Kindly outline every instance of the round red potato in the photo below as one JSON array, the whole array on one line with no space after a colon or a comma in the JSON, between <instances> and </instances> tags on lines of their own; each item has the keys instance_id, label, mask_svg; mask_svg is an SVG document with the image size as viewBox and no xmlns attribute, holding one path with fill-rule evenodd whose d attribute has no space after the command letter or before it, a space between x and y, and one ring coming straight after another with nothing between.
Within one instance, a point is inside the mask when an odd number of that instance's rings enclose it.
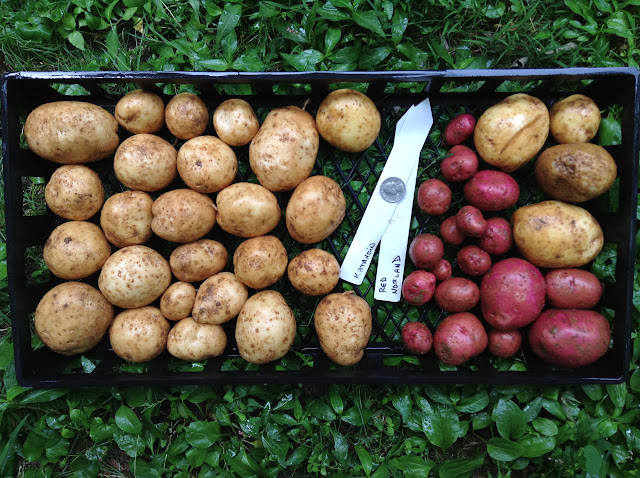
<instances>
[{"instance_id":1,"label":"round red potato","mask_svg":"<svg viewBox=\"0 0 640 478\"><path fill-rule=\"evenodd\" d=\"M462 113L453 118L446 127L444 134L445 142L450 145L457 145L467 140L473 133L476 122L475 118L470 114L466 113Z\"/></svg>"},{"instance_id":2,"label":"round red potato","mask_svg":"<svg viewBox=\"0 0 640 478\"><path fill-rule=\"evenodd\" d=\"M445 243L452 245L459 245L463 243L466 237L458 228L457 223L457 216L451 216L443 221L440 225L440 235Z\"/></svg>"},{"instance_id":3,"label":"round red potato","mask_svg":"<svg viewBox=\"0 0 640 478\"><path fill-rule=\"evenodd\" d=\"M455 182L465 181L473 177L477 172L479 165L479 161L475 152L469 147L462 145L456 145L449 150L449 155L441 162L441 173L448 181Z\"/></svg>"},{"instance_id":4,"label":"round red potato","mask_svg":"<svg viewBox=\"0 0 640 478\"><path fill-rule=\"evenodd\" d=\"M595 275L586 270L574 268L552 269L545 274L545 278L547 298L547 304L552 307L558 308L577 309L592 309L600 300L603 293L603 285Z\"/></svg>"},{"instance_id":5,"label":"round red potato","mask_svg":"<svg viewBox=\"0 0 640 478\"><path fill-rule=\"evenodd\" d=\"M403 326L401 334L403 346L410 353L418 355L423 355L427 353L431 350L433 343L433 336L429 328L424 324L420 322L408 322Z\"/></svg>"},{"instance_id":6,"label":"round red potato","mask_svg":"<svg viewBox=\"0 0 640 478\"><path fill-rule=\"evenodd\" d=\"M486 252L493 255L499 255L504 254L510 250L513 245L512 227L509 221L501 217L493 217L488 219L487 220L487 226L485 230L478 240L478 246Z\"/></svg>"},{"instance_id":7,"label":"round red potato","mask_svg":"<svg viewBox=\"0 0 640 478\"><path fill-rule=\"evenodd\" d=\"M430 269L436 266L440 260L444 255L444 245L441 239L429 233L424 233L415 237L410 244L408 252L411 260L415 266L419 268Z\"/></svg>"},{"instance_id":8,"label":"round red potato","mask_svg":"<svg viewBox=\"0 0 640 478\"><path fill-rule=\"evenodd\" d=\"M478 304L480 297L480 290L476 283L468 279L459 277L452 277L441 282L436 288L434 295L435 301L439 308L447 312L454 313L468 311Z\"/></svg>"},{"instance_id":9,"label":"round red potato","mask_svg":"<svg viewBox=\"0 0 640 478\"><path fill-rule=\"evenodd\" d=\"M471 237L480 237L486 228L487 222L483 215L481 210L476 207L470 205L466 205L461 208L456 215L456 224L459 231L466 236Z\"/></svg>"},{"instance_id":10,"label":"round red potato","mask_svg":"<svg viewBox=\"0 0 640 478\"><path fill-rule=\"evenodd\" d=\"M430 270L436 277L436 280L439 282L443 281L449 278L451 278L452 274L452 268L451 263L447 260L443 258Z\"/></svg>"},{"instance_id":11,"label":"round red potato","mask_svg":"<svg viewBox=\"0 0 640 478\"><path fill-rule=\"evenodd\" d=\"M491 258L488 253L483 250L479 247L474 245L468 245L459 250L456 256L456 258L458 265L463 272L472 276L483 276L491 267L492 263Z\"/></svg>"},{"instance_id":12,"label":"round red potato","mask_svg":"<svg viewBox=\"0 0 640 478\"><path fill-rule=\"evenodd\" d=\"M515 179L508 174L500 171L488 170L483 170L477 172L464 186L464 194L465 198L469 204L476 207L482 211L500 211L515 205L519 198L520 192L519 186Z\"/></svg>"},{"instance_id":13,"label":"round red potato","mask_svg":"<svg viewBox=\"0 0 640 478\"><path fill-rule=\"evenodd\" d=\"M421 184L418 190L417 201L419 208L424 212L430 215L440 215L447 211L451 203L452 197L452 191L445 183L437 179L428 179Z\"/></svg>"},{"instance_id":14,"label":"round red potato","mask_svg":"<svg viewBox=\"0 0 640 478\"><path fill-rule=\"evenodd\" d=\"M514 356L520 348L522 340L522 335L519 330L501 331L494 329L489 330L488 338L489 342L488 347L491 354L497 357L504 358L509 358Z\"/></svg>"},{"instance_id":15,"label":"round red potato","mask_svg":"<svg viewBox=\"0 0 640 478\"><path fill-rule=\"evenodd\" d=\"M488 336L481 322L474 314L467 312L462 312L447 316L439 325L434 335L434 349L437 357L443 362L447 364L457 366L463 364L484 351L488 344Z\"/></svg>"},{"instance_id":16,"label":"round red potato","mask_svg":"<svg viewBox=\"0 0 640 478\"><path fill-rule=\"evenodd\" d=\"M436 286L436 278L433 273L422 270L418 270L411 273L404 279L402 287L402 294L405 300L410 304L415 306L419 306L423 305L433 297Z\"/></svg>"}]
</instances>

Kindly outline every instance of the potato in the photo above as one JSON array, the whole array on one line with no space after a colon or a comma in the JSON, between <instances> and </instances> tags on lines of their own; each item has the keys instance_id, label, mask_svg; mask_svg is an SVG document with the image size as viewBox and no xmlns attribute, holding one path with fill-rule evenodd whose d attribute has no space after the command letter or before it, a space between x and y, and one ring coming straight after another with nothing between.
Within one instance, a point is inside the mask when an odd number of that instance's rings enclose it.
<instances>
[{"instance_id":1,"label":"potato","mask_svg":"<svg viewBox=\"0 0 640 478\"><path fill-rule=\"evenodd\" d=\"M372 313L367 301L351 292L329 294L318 303L314 315L314 325L322 350L330 360L339 365L346 366L354 365L361 360L370 338L372 326Z\"/></svg>"},{"instance_id":2,"label":"potato","mask_svg":"<svg viewBox=\"0 0 640 478\"><path fill-rule=\"evenodd\" d=\"M518 93L508 97L487 109L479 118L474 131L474 143L479 156L488 163L508 173L514 171L524 164L530 161L542 148L549 134L549 113L544 103L533 96L523 93Z\"/></svg>"},{"instance_id":3,"label":"potato","mask_svg":"<svg viewBox=\"0 0 640 478\"><path fill-rule=\"evenodd\" d=\"M292 346L296 335L296 321L292 311L281 294L275 290L260 291L248 299L243 306L238 316L235 331L235 337L240 355L248 362L256 364L262 364L274 361L286 355Z\"/></svg>"},{"instance_id":4,"label":"potato","mask_svg":"<svg viewBox=\"0 0 640 478\"><path fill-rule=\"evenodd\" d=\"M316 121L318 130L324 139L333 146L346 152L362 152L371 146L378 136L381 125L381 117L377 108L371 99L364 94L351 89L340 89L332 92L324 99L318 108L316 116Z\"/></svg>"},{"instance_id":5,"label":"potato","mask_svg":"<svg viewBox=\"0 0 640 478\"><path fill-rule=\"evenodd\" d=\"M446 364L456 366L462 365L483 352L486 348L488 344L488 336L481 322L474 314L467 312L460 312L448 316L439 323L434 335L434 350L437 358Z\"/></svg>"},{"instance_id":6,"label":"potato","mask_svg":"<svg viewBox=\"0 0 640 478\"><path fill-rule=\"evenodd\" d=\"M176 321L184 319L192 314L197 292L194 286L189 283L180 281L172 284L165 290L160 299L160 309L163 316L169 320Z\"/></svg>"},{"instance_id":7,"label":"potato","mask_svg":"<svg viewBox=\"0 0 640 478\"><path fill-rule=\"evenodd\" d=\"M165 350L170 326L169 322L162 316L160 309L152 306L147 306L123 311L116 316L109 330L109 337L114 353L123 359L132 362L144 362L149 361L157 357Z\"/></svg>"},{"instance_id":8,"label":"potato","mask_svg":"<svg viewBox=\"0 0 640 478\"><path fill-rule=\"evenodd\" d=\"M460 209L456 215L456 222L457 230L465 236L470 237L481 237L487 226L487 222L482 213L477 207L470 205L465 205Z\"/></svg>"},{"instance_id":9,"label":"potato","mask_svg":"<svg viewBox=\"0 0 640 478\"><path fill-rule=\"evenodd\" d=\"M489 170L480 170L464 185L464 196L468 204L476 207L482 211L502 211L516 204L520 195L520 189L518 184L515 179L508 174L499 171Z\"/></svg>"},{"instance_id":10,"label":"potato","mask_svg":"<svg viewBox=\"0 0 640 478\"><path fill-rule=\"evenodd\" d=\"M552 198L569 202L584 202L595 198L606 192L613 184L617 175L617 166L612 156L601 146L589 143L578 143L552 146L541 153L535 164L535 177L542 190Z\"/></svg>"},{"instance_id":11,"label":"potato","mask_svg":"<svg viewBox=\"0 0 640 478\"><path fill-rule=\"evenodd\" d=\"M212 120L215 131L219 138L227 144L231 146L243 146L250 143L253 138L257 133L260 127L258 119L253 109L245 100L237 98L234 98L223 101L215 110Z\"/></svg>"},{"instance_id":12,"label":"potato","mask_svg":"<svg viewBox=\"0 0 640 478\"><path fill-rule=\"evenodd\" d=\"M559 101L552 106L550 110L550 131L555 140L559 143L585 143L594 138L598 130L601 119L601 115L600 110L595 102L590 98L584 95L576 94L565 98Z\"/></svg>"},{"instance_id":13,"label":"potato","mask_svg":"<svg viewBox=\"0 0 640 478\"><path fill-rule=\"evenodd\" d=\"M113 115L99 106L90 103L77 101L59 101L41 105L36 108L28 115L23 130L25 139L30 149L39 156L47 160L63 164L73 164L97 161L111 156L119 145L118 124Z\"/></svg>"},{"instance_id":14,"label":"potato","mask_svg":"<svg viewBox=\"0 0 640 478\"><path fill-rule=\"evenodd\" d=\"M436 277L436 281L439 282L443 281L449 278L451 278L452 274L452 267L451 263L447 260L443 258L433 267L428 271L433 273Z\"/></svg>"},{"instance_id":15,"label":"potato","mask_svg":"<svg viewBox=\"0 0 640 478\"><path fill-rule=\"evenodd\" d=\"M457 216L451 216L446 219L440 224L439 231L440 235L445 243L449 245L459 245L463 243L466 237L458 228L457 223Z\"/></svg>"},{"instance_id":16,"label":"potato","mask_svg":"<svg viewBox=\"0 0 640 478\"><path fill-rule=\"evenodd\" d=\"M501 331L493 329L489 331L488 338L489 341L488 346L489 352L496 357L503 358L510 358L514 356L521 347L522 339L522 335L519 330Z\"/></svg>"},{"instance_id":17,"label":"potato","mask_svg":"<svg viewBox=\"0 0 640 478\"><path fill-rule=\"evenodd\" d=\"M238 315L242 307L248 298L248 290L244 283L236 276L232 273L228 272L221 272L210 277L203 282L198 290L193 309L193 317L197 322L205 324L221 324L229 321Z\"/></svg>"},{"instance_id":18,"label":"potato","mask_svg":"<svg viewBox=\"0 0 640 478\"><path fill-rule=\"evenodd\" d=\"M444 245L441 240L437 236L427 233L423 233L415 237L411 242L408 249L408 252L410 259L415 266L419 268L429 269L436 266L443 257L444 255Z\"/></svg>"},{"instance_id":19,"label":"potato","mask_svg":"<svg viewBox=\"0 0 640 478\"><path fill-rule=\"evenodd\" d=\"M417 203L420 209L427 214L432 215L442 215L447 211L451 203L452 197L452 192L448 185L437 179L428 179L420 184L417 195Z\"/></svg>"},{"instance_id":20,"label":"potato","mask_svg":"<svg viewBox=\"0 0 640 478\"><path fill-rule=\"evenodd\" d=\"M106 333L114 317L114 308L98 290L87 284L79 282L64 282L49 290L39 302L34 315L34 323L36 332L44 344L50 349L57 353L64 355L72 355L85 352L98 344Z\"/></svg>"},{"instance_id":21,"label":"potato","mask_svg":"<svg viewBox=\"0 0 640 478\"><path fill-rule=\"evenodd\" d=\"M150 134L158 132L164 124L165 106L163 101L158 95L148 91L140 90L135 90L124 95L117 103L115 109L115 117L119 125L128 131L135 134L140 134L145 133Z\"/></svg>"},{"instance_id":22,"label":"potato","mask_svg":"<svg viewBox=\"0 0 640 478\"><path fill-rule=\"evenodd\" d=\"M404 349L413 354L418 355L423 355L427 353L431 350L433 343L433 337L429 328L424 324L420 322L408 322L402 327L401 336Z\"/></svg>"},{"instance_id":23,"label":"potato","mask_svg":"<svg viewBox=\"0 0 640 478\"><path fill-rule=\"evenodd\" d=\"M456 255L457 264L463 272L469 275L478 277L483 275L491 268L492 262L491 258L488 253L483 250L479 247L474 245L467 245L459 250Z\"/></svg>"},{"instance_id":24,"label":"potato","mask_svg":"<svg viewBox=\"0 0 640 478\"><path fill-rule=\"evenodd\" d=\"M98 288L112 304L123 308L137 308L150 304L160 297L170 284L172 275L169 264L158 252L146 246L135 245L125 247L115 252L104 264L98 280Z\"/></svg>"},{"instance_id":25,"label":"potato","mask_svg":"<svg viewBox=\"0 0 640 478\"><path fill-rule=\"evenodd\" d=\"M61 166L53 173L45 188L45 200L48 207L57 215L66 219L75 220L87 220L100 211L104 201L104 191L102 182L95 171L83 165L76 164Z\"/></svg>"},{"instance_id":26,"label":"potato","mask_svg":"<svg viewBox=\"0 0 640 478\"><path fill-rule=\"evenodd\" d=\"M251 238L267 234L277 226L281 218L281 210L276 197L271 191L258 184L239 182L225 188L217 194L217 223L224 231L239 237Z\"/></svg>"},{"instance_id":27,"label":"potato","mask_svg":"<svg viewBox=\"0 0 640 478\"><path fill-rule=\"evenodd\" d=\"M480 290L476 283L468 279L460 277L453 277L443 281L436 287L434 296L436 303L440 309L450 313L464 312L470 310L476 306L480 299Z\"/></svg>"},{"instance_id":28,"label":"potato","mask_svg":"<svg viewBox=\"0 0 640 478\"><path fill-rule=\"evenodd\" d=\"M216 222L216 212L214 203L208 196L189 189L176 189L164 193L155 200L152 207L153 217L151 227L154 233L160 237L169 241L181 243L193 242L201 238L212 230Z\"/></svg>"},{"instance_id":29,"label":"potato","mask_svg":"<svg viewBox=\"0 0 640 478\"><path fill-rule=\"evenodd\" d=\"M249 287L256 289L262 289L276 283L284 274L286 270L288 262L287 252L282 243L276 236L261 236L243 241L236 249L233 256L233 261L234 271L237 277L245 284Z\"/></svg>"},{"instance_id":30,"label":"potato","mask_svg":"<svg viewBox=\"0 0 640 478\"><path fill-rule=\"evenodd\" d=\"M209 115L207 107L203 100L196 95L191 93L181 93L174 96L168 103L165 109L165 122L170 132L177 138L187 140L203 134L209 122Z\"/></svg>"},{"instance_id":31,"label":"potato","mask_svg":"<svg viewBox=\"0 0 640 478\"><path fill-rule=\"evenodd\" d=\"M451 182L458 182L465 181L473 177L477 172L479 165L479 161L475 152L466 146L462 145L456 145L451 148L448 153L449 155L442 160L441 165L441 172L444 178Z\"/></svg>"},{"instance_id":32,"label":"potato","mask_svg":"<svg viewBox=\"0 0 640 478\"><path fill-rule=\"evenodd\" d=\"M100 224L107 239L118 248L133 245L141 245L148 241L153 233L151 226L153 216L152 212L153 200L148 193L141 191L127 191L115 194L107 199L101 211Z\"/></svg>"},{"instance_id":33,"label":"potato","mask_svg":"<svg viewBox=\"0 0 640 478\"><path fill-rule=\"evenodd\" d=\"M285 215L287 228L292 238L297 241L306 244L317 243L328 237L334 232L344 219L346 208L346 201L340 186L333 179L319 175L308 178L298 185L290 198L286 208Z\"/></svg>"},{"instance_id":34,"label":"potato","mask_svg":"<svg viewBox=\"0 0 640 478\"><path fill-rule=\"evenodd\" d=\"M313 117L307 112L295 106L288 106L270 111L260 129L251 142L249 149L249 156L250 166L261 185L272 191L287 191L295 189L303 180L309 177L315 163L319 146L319 137Z\"/></svg>"},{"instance_id":35,"label":"potato","mask_svg":"<svg viewBox=\"0 0 640 478\"><path fill-rule=\"evenodd\" d=\"M217 192L228 186L234 181L238 168L237 158L233 150L224 142L213 136L199 136L186 141L179 150L177 156L177 169L178 173L188 187L200 193L212 193Z\"/></svg>"},{"instance_id":36,"label":"potato","mask_svg":"<svg viewBox=\"0 0 640 478\"><path fill-rule=\"evenodd\" d=\"M320 249L314 248L302 252L292 259L289 263L287 269L288 278L292 286L303 294L310 296L316 296L328 294L336 287L339 281L340 266L336 258L330 253Z\"/></svg>"},{"instance_id":37,"label":"potato","mask_svg":"<svg viewBox=\"0 0 640 478\"><path fill-rule=\"evenodd\" d=\"M578 309L589 309L595 307L601 299L603 292L603 285L597 277L587 270L574 268L552 269L545 274L546 292L547 305L555 308Z\"/></svg>"},{"instance_id":38,"label":"potato","mask_svg":"<svg viewBox=\"0 0 640 478\"><path fill-rule=\"evenodd\" d=\"M197 282L202 281L218 273L227 265L228 253L224 245L217 241L210 239L200 239L200 240L178 246L171 254L169 261L173 275L181 281L188 282Z\"/></svg>"},{"instance_id":39,"label":"potato","mask_svg":"<svg viewBox=\"0 0 640 478\"><path fill-rule=\"evenodd\" d=\"M452 119L447 125L444 132L445 143L449 145L459 145L468 139L473 133L476 124L476 120L471 114L465 113L461 113Z\"/></svg>"},{"instance_id":40,"label":"potato","mask_svg":"<svg viewBox=\"0 0 640 478\"><path fill-rule=\"evenodd\" d=\"M492 217L487 220L487 225L484 231L478 240L478 246L486 252L492 255L501 255L507 253L513 245L512 225L505 219L501 217Z\"/></svg>"},{"instance_id":41,"label":"potato","mask_svg":"<svg viewBox=\"0 0 640 478\"><path fill-rule=\"evenodd\" d=\"M554 200L550 200L521 207L514 212L511 219L515 244L524 257L538 267L552 268L579 267L588 263L599 254L604 244L604 238L602 230L596 219L586 210L581 207Z\"/></svg>"},{"instance_id":42,"label":"potato","mask_svg":"<svg viewBox=\"0 0 640 478\"><path fill-rule=\"evenodd\" d=\"M168 335L167 344L167 349L171 355L183 360L192 361L201 361L205 359L222 355L226 347L227 341L226 333L221 325L203 324L197 322L190 317L187 317L176 324L171 330Z\"/></svg>"},{"instance_id":43,"label":"potato","mask_svg":"<svg viewBox=\"0 0 640 478\"><path fill-rule=\"evenodd\" d=\"M404 280L402 284L402 295L406 302L411 305L418 306L424 305L426 303L433 297L436 286L436 277L433 273L422 270L417 270L410 273Z\"/></svg>"},{"instance_id":44,"label":"potato","mask_svg":"<svg viewBox=\"0 0 640 478\"><path fill-rule=\"evenodd\" d=\"M46 241L43 251L43 258L49 269L54 275L63 279L79 279L87 277L99 270L111 254L111 248L103 233L99 227L92 223L81 221L71 221L62 224L54 229Z\"/></svg>"},{"instance_id":45,"label":"potato","mask_svg":"<svg viewBox=\"0 0 640 478\"><path fill-rule=\"evenodd\" d=\"M121 143L116 152L113 165L116 176L121 183L131 189L151 192L160 190L171 184L177 175L177 151L169 142L157 136L149 134L137 134L128 138Z\"/></svg>"}]
</instances>

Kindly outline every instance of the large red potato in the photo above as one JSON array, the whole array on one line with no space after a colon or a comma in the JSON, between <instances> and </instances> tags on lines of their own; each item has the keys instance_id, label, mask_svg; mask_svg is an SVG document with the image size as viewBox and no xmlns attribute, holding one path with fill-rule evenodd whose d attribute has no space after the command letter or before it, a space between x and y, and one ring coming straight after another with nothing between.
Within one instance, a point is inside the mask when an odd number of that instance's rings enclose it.
<instances>
[{"instance_id":1,"label":"large red potato","mask_svg":"<svg viewBox=\"0 0 640 478\"><path fill-rule=\"evenodd\" d=\"M464 194L465 198L469 204L476 207L482 211L500 211L515 205L518 200L520 193L520 189L518 184L514 178L504 172L491 170L483 170L477 172L464 186Z\"/></svg>"},{"instance_id":2,"label":"large red potato","mask_svg":"<svg viewBox=\"0 0 640 478\"><path fill-rule=\"evenodd\" d=\"M467 312L462 312L447 316L439 325L434 335L434 349L437 357L443 362L447 364L456 366L464 363L483 352L488 344L488 336L480 320L474 314Z\"/></svg>"},{"instance_id":3,"label":"large red potato","mask_svg":"<svg viewBox=\"0 0 640 478\"><path fill-rule=\"evenodd\" d=\"M545 277L547 296L547 302L549 306L558 308L591 309L599 302L603 292L603 285L595 275L586 270L574 268L553 269L546 273Z\"/></svg>"}]
</instances>

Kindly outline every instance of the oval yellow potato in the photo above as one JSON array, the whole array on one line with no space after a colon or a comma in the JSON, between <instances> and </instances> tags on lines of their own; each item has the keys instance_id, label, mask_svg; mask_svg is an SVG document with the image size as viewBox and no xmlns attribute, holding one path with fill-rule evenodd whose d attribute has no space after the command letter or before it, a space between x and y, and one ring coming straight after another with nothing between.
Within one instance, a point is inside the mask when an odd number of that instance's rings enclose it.
<instances>
[{"instance_id":1,"label":"oval yellow potato","mask_svg":"<svg viewBox=\"0 0 640 478\"><path fill-rule=\"evenodd\" d=\"M242 307L248 298L248 290L245 284L232 273L228 272L220 272L204 281L199 288L196 297L193 309L193 317L197 322L209 324L221 324L229 321L238 315Z\"/></svg>"},{"instance_id":2,"label":"oval yellow potato","mask_svg":"<svg viewBox=\"0 0 640 478\"><path fill-rule=\"evenodd\" d=\"M257 133L260 127L258 119L252 107L245 100L237 98L231 98L221 103L214 112L212 120L215 131L219 138L227 144L233 146L242 146L250 143L253 138Z\"/></svg>"},{"instance_id":3,"label":"oval yellow potato","mask_svg":"<svg viewBox=\"0 0 640 478\"><path fill-rule=\"evenodd\" d=\"M196 322L193 318L187 317L176 324L171 330L168 335L167 348L170 354L178 358L189 361L199 361L218 356L222 354L226 348L227 340L226 334L222 326L211 324L204 324Z\"/></svg>"},{"instance_id":4,"label":"oval yellow potato","mask_svg":"<svg viewBox=\"0 0 640 478\"><path fill-rule=\"evenodd\" d=\"M595 101L584 95L576 94L565 98L559 101L552 106L550 110L550 130L552 135L557 142L562 144L579 143L585 143L594 138L599 128L601 117L600 110Z\"/></svg>"},{"instance_id":5,"label":"oval yellow potato","mask_svg":"<svg viewBox=\"0 0 640 478\"><path fill-rule=\"evenodd\" d=\"M170 132L176 137L180 139L187 140L203 134L209 122L209 116L207 107L203 100L195 94L189 93L181 93L174 96L167 104L165 110L165 122Z\"/></svg>"},{"instance_id":6,"label":"oval yellow potato","mask_svg":"<svg viewBox=\"0 0 640 478\"><path fill-rule=\"evenodd\" d=\"M165 105L162 99L157 94L142 90L135 90L124 95L117 103L115 109L115 117L118 123L126 130L135 134L148 133L155 133L159 131L164 124Z\"/></svg>"},{"instance_id":7,"label":"oval yellow potato","mask_svg":"<svg viewBox=\"0 0 640 478\"><path fill-rule=\"evenodd\" d=\"M292 286L303 294L310 296L317 296L327 294L333 290L339 282L340 266L336 258L330 253L320 249L315 248L302 252L291 260L287 268L287 272L289 280Z\"/></svg>"},{"instance_id":8,"label":"oval yellow potato","mask_svg":"<svg viewBox=\"0 0 640 478\"><path fill-rule=\"evenodd\" d=\"M109 242L120 248L133 245L142 245L151 238L153 232L151 228L153 199L148 193L141 191L125 191L113 195L106 200L101 210L100 223L103 231Z\"/></svg>"},{"instance_id":9,"label":"oval yellow potato","mask_svg":"<svg viewBox=\"0 0 640 478\"><path fill-rule=\"evenodd\" d=\"M193 242L203 237L213 228L216 222L216 214L215 205L209 196L185 188L168 191L157 198L152 207L153 218L151 225L153 232L160 237L169 241L181 243Z\"/></svg>"},{"instance_id":10,"label":"oval yellow potato","mask_svg":"<svg viewBox=\"0 0 640 478\"><path fill-rule=\"evenodd\" d=\"M168 320L177 321L185 318L191 316L197 292L194 286L189 283L180 281L172 284L165 290L160 299L160 309L162 313Z\"/></svg>"},{"instance_id":11,"label":"oval yellow potato","mask_svg":"<svg viewBox=\"0 0 640 478\"><path fill-rule=\"evenodd\" d=\"M524 258L538 267L551 268L580 267L592 261L600 252L604 244L604 237L602 229L597 221L586 209L560 201L550 200L521 207L514 212L512 216L513 235L514 241Z\"/></svg>"},{"instance_id":12,"label":"oval yellow potato","mask_svg":"<svg viewBox=\"0 0 640 478\"><path fill-rule=\"evenodd\" d=\"M122 359L132 362L145 362L151 360L161 354L166 348L170 324L157 307L147 306L123 311L116 316L109 330L109 339L114 352Z\"/></svg>"},{"instance_id":13,"label":"oval yellow potato","mask_svg":"<svg viewBox=\"0 0 640 478\"><path fill-rule=\"evenodd\" d=\"M266 188L258 184L243 182L231 185L220 191L216 199L217 207L217 223L225 231L236 236L250 238L265 235L274 229L279 223L281 216L281 211L276 196Z\"/></svg>"},{"instance_id":14,"label":"oval yellow potato","mask_svg":"<svg viewBox=\"0 0 640 478\"><path fill-rule=\"evenodd\" d=\"M119 144L118 124L113 115L104 109L91 103L76 101L59 101L41 105L36 108L28 115L24 127L24 135L29 148L37 155L47 160L63 164L73 164L97 161L111 156L116 150Z\"/></svg>"},{"instance_id":15,"label":"oval yellow potato","mask_svg":"<svg viewBox=\"0 0 640 478\"><path fill-rule=\"evenodd\" d=\"M238 166L236 155L232 149L220 139L213 136L200 136L191 139L184 143L177 153L177 169L180 176L188 187L200 193L214 193L230 185L236 177Z\"/></svg>"},{"instance_id":16,"label":"oval yellow potato","mask_svg":"<svg viewBox=\"0 0 640 478\"><path fill-rule=\"evenodd\" d=\"M234 273L241 281L248 286L255 289L262 289L276 283L284 274L286 270L288 262L288 257L286 249L280 240L276 236L261 236L244 240L236 249L233 256Z\"/></svg>"},{"instance_id":17,"label":"oval yellow potato","mask_svg":"<svg viewBox=\"0 0 640 478\"><path fill-rule=\"evenodd\" d=\"M210 239L200 239L200 240L178 246L171 254L169 261L173 274L180 280L186 282L195 282L202 281L218 273L227 265L228 253L224 245L217 241Z\"/></svg>"},{"instance_id":18,"label":"oval yellow potato","mask_svg":"<svg viewBox=\"0 0 640 478\"><path fill-rule=\"evenodd\" d=\"M89 167L79 164L61 166L53 173L45 188L45 200L49 208L57 215L66 219L77 220L87 220L100 211L104 201L104 193L103 184L96 172Z\"/></svg>"},{"instance_id":19,"label":"oval yellow potato","mask_svg":"<svg viewBox=\"0 0 640 478\"><path fill-rule=\"evenodd\" d=\"M168 186L177 177L177 151L169 142L158 136L150 134L137 134L130 137L121 143L116 152L113 165L116 176L120 182L130 189L146 191L158 191Z\"/></svg>"}]
</instances>

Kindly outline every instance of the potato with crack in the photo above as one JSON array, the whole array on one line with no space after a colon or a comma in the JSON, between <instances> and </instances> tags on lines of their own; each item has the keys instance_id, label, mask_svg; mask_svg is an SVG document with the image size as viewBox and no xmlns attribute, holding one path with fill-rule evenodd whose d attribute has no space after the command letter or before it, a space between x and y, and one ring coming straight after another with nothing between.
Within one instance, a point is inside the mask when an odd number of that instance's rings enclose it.
<instances>
[{"instance_id":1,"label":"potato with crack","mask_svg":"<svg viewBox=\"0 0 640 478\"><path fill-rule=\"evenodd\" d=\"M66 219L75 220L87 220L100 211L104 201L104 193L103 184L97 173L89 167L78 164L76 165L65 165L58 168L52 175L45 188L45 200L48 207L57 215Z\"/></svg>"},{"instance_id":2,"label":"potato with crack","mask_svg":"<svg viewBox=\"0 0 640 478\"><path fill-rule=\"evenodd\" d=\"M162 314L159 308L151 306L143 307L125 310L116 316L109 330L109 337L114 353L124 360L137 363L150 361L160 355L166 348L170 324Z\"/></svg>"}]
</instances>

